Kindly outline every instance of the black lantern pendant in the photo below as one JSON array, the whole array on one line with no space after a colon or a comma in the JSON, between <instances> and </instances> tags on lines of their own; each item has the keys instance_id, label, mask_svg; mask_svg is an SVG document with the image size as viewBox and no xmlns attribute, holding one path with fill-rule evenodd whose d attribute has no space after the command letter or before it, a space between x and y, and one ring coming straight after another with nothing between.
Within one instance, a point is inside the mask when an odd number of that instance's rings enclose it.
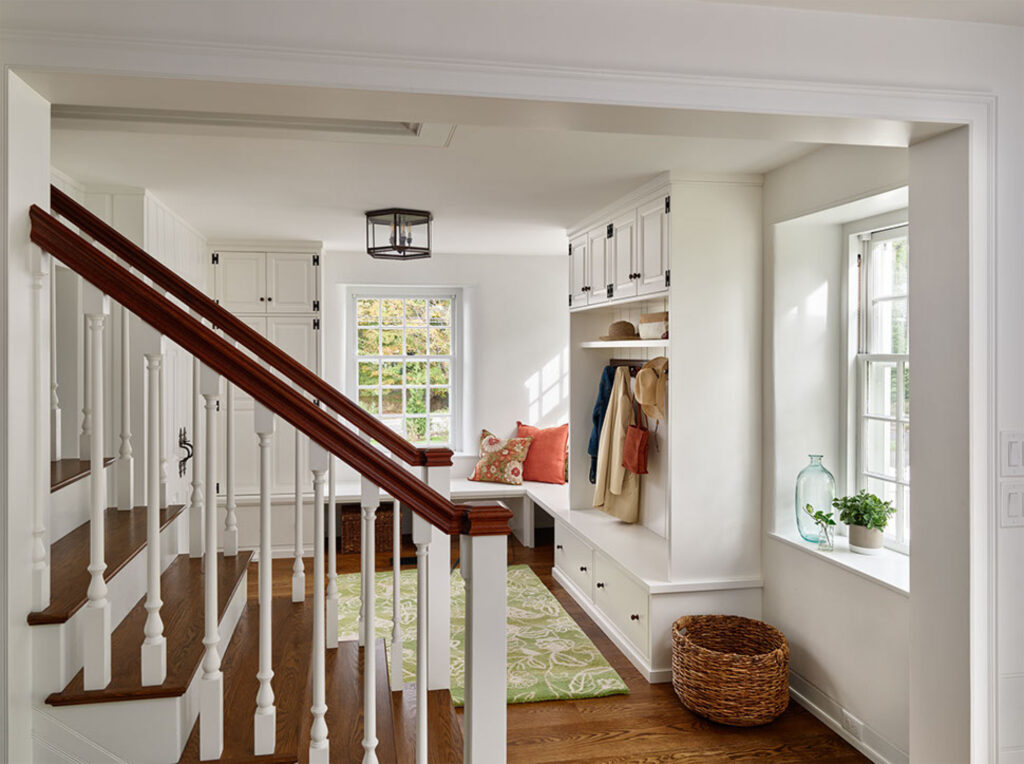
<instances>
[{"instance_id":1,"label":"black lantern pendant","mask_svg":"<svg viewBox=\"0 0 1024 764\"><path fill-rule=\"evenodd\" d=\"M431 257L431 228L432 216L431 212L397 208L390 208L366 212L367 228L367 253L377 259L408 260Z\"/></svg>"}]
</instances>

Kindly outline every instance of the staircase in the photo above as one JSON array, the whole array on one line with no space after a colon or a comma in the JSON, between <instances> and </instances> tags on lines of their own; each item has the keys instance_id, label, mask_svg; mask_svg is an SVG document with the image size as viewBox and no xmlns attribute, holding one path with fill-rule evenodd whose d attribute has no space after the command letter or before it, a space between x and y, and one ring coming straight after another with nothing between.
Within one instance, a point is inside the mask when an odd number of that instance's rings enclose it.
<instances>
[{"instance_id":1,"label":"staircase","mask_svg":"<svg viewBox=\"0 0 1024 764\"><path fill-rule=\"evenodd\" d=\"M446 449L420 449L409 443L62 193L52 188L51 208L63 221L36 206L31 209L32 241L82 277L87 348L81 457L51 461L51 493L33 505L33 612L27 614L33 637L36 756L44 761L149 762L475 762L505 761L505 598L504 547L511 513L502 505L454 506L447 497L452 453ZM359 642L338 642L334 517L334 468L338 458L362 474L362 549L374 549L375 514L384 490L412 512L419 582L416 684L402 686L401 630L393 629L390 667L383 644L361 618ZM295 474L298 514L306 488L312 486L316 540L312 561L303 559L299 542L293 559L271 560L269 468L276 417L294 424L309 450L310 475ZM165 337L195 356L193 406L196 438L188 505L169 505L160 442L163 350ZM131 437L127 401L122 399L121 448L117 458L103 457L104 331L111 300L150 327L132 346L122 332L118 357L147 367L145 443ZM224 500L203 476L216 474L218 458L232 463L240 441L260 454L259 546L239 550L230 467ZM461 535L461 569L467 591L465 736L448 693L449 538ZM233 386L248 392L258 402L254 433L227 433L226 446L218 446L216 408ZM132 458L144 459L146 505L131 507L119 479ZM373 553L361 556L362 612L375 612ZM289 593L273 596L273 568L291 584ZM59 438L60 416L51 417L51 437ZM249 573L258 577L257 597L250 596ZM401 548L400 525L396 512L394 549Z\"/></svg>"}]
</instances>

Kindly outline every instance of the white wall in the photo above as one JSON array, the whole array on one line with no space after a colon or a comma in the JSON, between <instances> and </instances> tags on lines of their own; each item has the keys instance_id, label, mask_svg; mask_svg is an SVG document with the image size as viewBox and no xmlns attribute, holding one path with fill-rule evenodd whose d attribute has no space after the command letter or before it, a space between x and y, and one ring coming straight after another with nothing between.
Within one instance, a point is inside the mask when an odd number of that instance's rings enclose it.
<instances>
[{"instance_id":1,"label":"white wall","mask_svg":"<svg viewBox=\"0 0 1024 764\"><path fill-rule=\"evenodd\" d=\"M346 286L364 285L461 287L463 291L464 373L463 437L458 450L476 455L480 430L486 428L505 438L515 433L516 421L550 427L568 421L568 310L566 302L568 291L568 259L548 256L475 256L434 254L433 258L403 263L375 260L364 253L325 252L322 261L325 293L323 334L326 380L345 391L344 363ZM467 475L476 459L458 461L456 471Z\"/></svg>"},{"instance_id":2,"label":"white wall","mask_svg":"<svg viewBox=\"0 0 1024 764\"><path fill-rule=\"evenodd\" d=\"M794 489L796 476L810 453L824 453L826 464L841 481L841 423L846 403L841 400L843 336L841 283L843 243L841 225L784 222L908 184L906 150L827 147L766 175L764 187L765 287L764 358L764 527L784 533L795 526ZM909 599L903 594L847 571L765 534L763 617L786 633L791 645L792 686L839 722L843 708L866 725L865 741L892 761L905 760L909 745Z\"/></svg>"}]
</instances>

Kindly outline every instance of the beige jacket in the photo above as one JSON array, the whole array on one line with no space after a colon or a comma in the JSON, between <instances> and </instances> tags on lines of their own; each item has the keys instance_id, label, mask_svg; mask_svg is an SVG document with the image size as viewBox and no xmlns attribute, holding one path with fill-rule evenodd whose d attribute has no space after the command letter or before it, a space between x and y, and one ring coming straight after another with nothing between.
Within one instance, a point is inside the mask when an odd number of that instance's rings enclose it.
<instances>
[{"instance_id":1,"label":"beige jacket","mask_svg":"<svg viewBox=\"0 0 1024 764\"><path fill-rule=\"evenodd\" d=\"M597 461L596 484L593 506L625 522L634 523L639 520L640 481L639 476L625 469L622 465L627 428L634 423L635 417L630 388L629 372L625 366L617 369L600 439Z\"/></svg>"}]
</instances>

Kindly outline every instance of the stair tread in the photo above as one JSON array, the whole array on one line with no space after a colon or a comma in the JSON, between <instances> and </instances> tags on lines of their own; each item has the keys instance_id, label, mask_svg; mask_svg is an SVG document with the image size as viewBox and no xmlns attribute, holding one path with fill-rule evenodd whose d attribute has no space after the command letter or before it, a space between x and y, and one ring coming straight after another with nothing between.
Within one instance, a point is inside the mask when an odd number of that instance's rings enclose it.
<instances>
[{"instance_id":1,"label":"stair tread","mask_svg":"<svg viewBox=\"0 0 1024 764\"><path fill-rule=\"evenodd\" d=\"M463 759L464 738L449 689L428 691L428 761L432 764L445 764ZM406 684L403 689L392 694L393 711L397 756L396 761L414 761L416 749L416 715L417 711L416 688L415 684Z\"/></svg>"},{"instance_id":2,"label":"stair tread","mask_svg":"<svg viewBox=\"0 0 1024 764\"><path fill-rule=\"evenodd\" d=\"M90 552L90 523L86 522L53 543L50 551L51 605L44 610L30 613L27 620L30 625L55 624L64 623L86 603L90 575L88 571ZM106 566L103 578L109 582L126 564L145 548L147 535L147 513L145 507L136 507L128 512L109 507L104 514ZM173 505L160 511L161 529L165 527L183 511L183 505Z\"/></svg>"},{"instance_id":3,"label":"stair tread","mask_svg":"<svg viewBox=\"0 0 1024 764\"><path fill-rule=\"evenodd\" d=\"M51 493L59 490L86 477L91 469L90 460L70 459L51 460ZM114 457L104 457L103 463L106 468L114 462Z\"/></svg>"},{"instance_id":4,"label":"stair tread","mask_svg":"<svg viewBox=\"0 0 1024 764\"><path fill-rule=\"evenodd\" d=\"M201 661L204 649L202 638L204 631L204 583L202 559L179 555L161 576L162 616L167 647L167 675L164 683L156 686L141 686L141 647L147 613L144 607L144 595L112 633L111 644L113 673L110 684L102 690L84 691L83 686L83 672L79 671L64 690L48 697L45 703L57 706L179 696L185 693ZM231 597L244 578L252 552L244 551L233 557L218 556L218 591L219 619L223 619Z\"/></svg>"}]
</instances>

